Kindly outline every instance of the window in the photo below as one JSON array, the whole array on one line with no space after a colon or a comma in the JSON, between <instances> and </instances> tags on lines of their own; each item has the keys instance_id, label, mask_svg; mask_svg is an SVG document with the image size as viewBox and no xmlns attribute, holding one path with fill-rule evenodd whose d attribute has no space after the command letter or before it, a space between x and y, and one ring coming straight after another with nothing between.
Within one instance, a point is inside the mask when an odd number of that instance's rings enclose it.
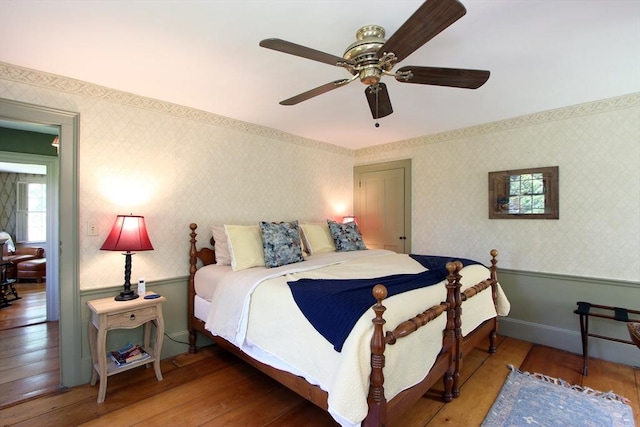
<instances>
[{"instance_id":1,"label":"window","mask_svg":"<svg viewBox=\"0 0 640 427\"><path fill-rule=\"evenodd\" d=\"M558 194L558 167L544 167L539 168L494 172L489 172L489 219L496 219L525 218L532 219L559 219Z\"/></svg>"},{"instance_id":2,"label":"window","mask_svg":"<svg viewBox=\"0 0 640 427\"><path fill-rule=\"evenodd\" d=\"M545 214L545 185L542 173L532 173L534 174L511 175L509 183L508 214Z\"/></svg>"},{"instance_id":3,"label":"window","mask_svg":"<svg viewBox=\"0 0 640 427\"><path fill-rule=\"evenodd\" d=\"M17 189L16 231L16 240L19 242L42 242L46 241L46 184L42 182L17 182Z\"/></svg>"}]
</instances>

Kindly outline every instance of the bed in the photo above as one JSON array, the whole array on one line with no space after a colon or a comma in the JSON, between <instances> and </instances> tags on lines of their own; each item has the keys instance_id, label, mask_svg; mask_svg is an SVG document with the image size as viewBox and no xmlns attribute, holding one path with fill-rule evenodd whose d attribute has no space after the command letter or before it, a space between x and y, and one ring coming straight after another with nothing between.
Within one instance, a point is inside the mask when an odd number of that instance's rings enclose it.
<instances>
[{"instance_id":1,"label":"bed","mask_svg":"<svg viewBox=\"0 0 640 427\"><path fill-rule=\"evenodd\" d=\"M444 385L443 401L449 402L460 394L458 381L464 354L484 342L488 342L488 352L495 353L495 338L498 327L497 314L508 314L509 304L497 281L497 250L491 250L491 267L457 260L448 260L442 268L444 278L431 286L412 288L403 292L397 291L415 278L422 281L441 267L428 269L421 259L384 250L314 251L300 262L274 266L238 269L220 262L214 248L197 245L197 224L191 224L189 263L188 304L190 352L196 352L197 333L202 334L326 411L342 426L380 426L402 414L437 382L442 380ZM342 286L345 281L358 282L366 289L370 303L362 315L342 315L341 301L332 300L322 294L311 294L311 304L322 308L314 314L303 312L304 300L296 294L314 286L317 292ZM214 237L223 240L214 228L209 243L218 250ZM325 325L329 318L337 318L338 324ZM334 332L343 329L349 326L341 335ZM329 308L338 307L338 312Z\"/></svg>"}]
</instances>

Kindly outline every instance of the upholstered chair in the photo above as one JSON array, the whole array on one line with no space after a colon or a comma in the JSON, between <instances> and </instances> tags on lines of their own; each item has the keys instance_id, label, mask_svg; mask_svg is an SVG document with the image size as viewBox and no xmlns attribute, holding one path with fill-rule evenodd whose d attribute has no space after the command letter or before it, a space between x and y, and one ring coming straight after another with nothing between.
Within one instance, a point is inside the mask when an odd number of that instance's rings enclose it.
<instances>
[{"instance_id":1,"label":"upholstered chair","mask_svg":"<svg viewBox=\"0 0 640 427\"><path fill-rule=\"evenodd\" d=\"M7 239L3 246L2 261L11 263L7 269L7 279L17 279L17 263L44 257L44 249L40 247L36 247L24 246L16 248L10 235L4 231L0 233L0 239Z\"/></svg>"}]
</instances>

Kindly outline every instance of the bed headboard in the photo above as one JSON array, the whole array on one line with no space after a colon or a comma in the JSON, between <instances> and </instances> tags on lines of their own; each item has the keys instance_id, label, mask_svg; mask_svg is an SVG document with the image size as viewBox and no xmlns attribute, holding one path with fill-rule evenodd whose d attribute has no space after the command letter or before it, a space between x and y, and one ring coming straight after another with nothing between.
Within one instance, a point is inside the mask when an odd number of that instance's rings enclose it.
<instances>
[{"instance_id":1,"label":"bed headboard","mask_svg":"<svg viewBox=\"0 0 640 427\"><path fill-rule=\"evenodd\" d=\"M215 253L214 249L207 247L203 247L198 250L196 244L197 242L196 237L197 235L195 231L197 228L197 224L191 222L190 227L191 231L190 236L191 237L190 244L190 260L191 260L190 264L193 269L193 274L197 268L197 261L200 260L204 266L205 265L213 264L216 262ZM214 244L213 238L212 236L209 242L213 248Z\"/></svg>"},{"instance_id":2,"label":"bed headboard","mask_svg":"<svg viewBox=\"0 0 640 427\"><path fill-rule=\"evenodd\" d=\"M203 247L198 250L196 246L197 240L196 241L197 233L196 235L197 224L191 222L190 227L190 240L189 263L190 267L188 285L188 305L189 339L190 346L189 353L195 353L196 349L196 330L203 328L204 324L198 325L199 320L195 318L194 313L195 285L194 280L195 274L198 268L198 259L204 265L215 264L215 253L213 249L208 247ZM213 239L211 239L211 245L213 246Z\"/></svg>"}]
</instances>

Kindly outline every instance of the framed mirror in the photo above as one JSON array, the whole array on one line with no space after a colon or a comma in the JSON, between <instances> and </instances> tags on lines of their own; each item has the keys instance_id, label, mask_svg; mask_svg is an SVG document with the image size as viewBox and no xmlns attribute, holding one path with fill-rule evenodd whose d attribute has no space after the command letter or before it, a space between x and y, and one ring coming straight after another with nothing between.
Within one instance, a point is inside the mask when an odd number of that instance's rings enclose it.
<instances>
[{"instance_id":1,"label":"framed mirror","mask_svg":"<svg viewBox=\"0 0 640 427\"><path fill-rule=\"evenodd\" d=\"M558 196L559 168L555 167L546 167L490 172L488 175L489 219L559 219L559 200Z\"/></svg>"}]
</instances>

